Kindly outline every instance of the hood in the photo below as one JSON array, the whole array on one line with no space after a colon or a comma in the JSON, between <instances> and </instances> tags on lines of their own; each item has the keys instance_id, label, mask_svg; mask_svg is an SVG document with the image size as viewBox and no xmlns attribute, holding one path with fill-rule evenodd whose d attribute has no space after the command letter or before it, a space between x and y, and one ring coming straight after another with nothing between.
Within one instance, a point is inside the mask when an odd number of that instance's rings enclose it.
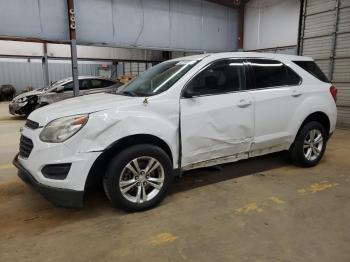
<instances>
[{"instance_id":1,"label":"hood","mask_svg":"<svg viewBox=\"0 0 350 262\"><path fill-rule=\"evenodd\" d=\"M138 97L123 96L109 93L97 93L99 94L86 95L64 100L38 109L34 111L29 115L28 119L38 122L42 126L55 119L62 117L79 114L83 114L95 112L110 109L119 105L127 101L140 101L141 104L144 98Z\"/></svg>"},{"instance_id":2,"label":"hood","mask_svg":"<svg viewBox=\"0 0 350 262\"><path fill-rule=\"evenodd\" d=\"M33 91L29 91L18 95L13 99L14 101L21 98L32 96L40 95L46 92L42 91L43 90L31 90Z\"/></svg>"}]
</instances>

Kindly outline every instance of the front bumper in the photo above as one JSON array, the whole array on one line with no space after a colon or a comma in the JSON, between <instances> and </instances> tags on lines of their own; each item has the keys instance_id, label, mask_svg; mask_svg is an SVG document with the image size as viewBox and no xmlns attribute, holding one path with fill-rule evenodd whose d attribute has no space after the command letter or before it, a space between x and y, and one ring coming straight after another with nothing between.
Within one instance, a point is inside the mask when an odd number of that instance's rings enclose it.
<instances>
[{"instance_id":1,"label":"front bumper","mask_svg":"<svg viewBox=\"0 0 350 262\"><path fill-rule=\"evenodd\" d=\"M39 183L26 168L22 166L18 159L18 154L13 161L14 166L18 169L18 175L23 181L37 189L45 198L54 204L59 206L68 207L82 207L83 203L84 191L78 191L69 189L65 189L52 187Z\"/></svg>"},{"instance_id":2,"label":"front bumper","mask_svg":"<svg viewBox=\"0 0 350 262\"><path fill-rule=\"evenodd\" d=\"M28 102L25 102L20 105L18 103L14 102L10 102L9 105L9 113L13 115L20 115L25 114L25 112L28 106Z\"/></svg>"},{"instance_id":3,"label":"front bumper","mask_svg":"<svg viewBox=\"0 0 350 262\"><path fill-rule=\"evenodd\" d=\"M16 105L14 103L10 102L9 107L9 113L13 115L16 115L16 112L18 109Z\"/></svg>"}]
</instances>

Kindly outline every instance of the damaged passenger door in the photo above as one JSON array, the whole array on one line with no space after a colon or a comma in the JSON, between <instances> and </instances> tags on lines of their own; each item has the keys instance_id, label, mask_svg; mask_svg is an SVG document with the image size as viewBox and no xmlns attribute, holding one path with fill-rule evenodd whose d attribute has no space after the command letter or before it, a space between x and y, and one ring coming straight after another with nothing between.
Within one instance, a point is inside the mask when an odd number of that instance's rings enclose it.
<instances>
[{"instance_id":1,"label":"damaged passenger door","mask_svg":"<svg viewBox=\"0 0 350 262\"><path fill-rule=\"evenodd\" d=\"M245 92L245 81L244 64L243 60L237 59L222 59L214 62L208 65L192 78L183 90L180 102L181 134L181 140L182 152L181 164L184 169L196 166L205 166L205 161L227 157L243 155L250 150L252 140L254 124L253 117L253 100L250 92Z\"/></svg>"}]
</instances>

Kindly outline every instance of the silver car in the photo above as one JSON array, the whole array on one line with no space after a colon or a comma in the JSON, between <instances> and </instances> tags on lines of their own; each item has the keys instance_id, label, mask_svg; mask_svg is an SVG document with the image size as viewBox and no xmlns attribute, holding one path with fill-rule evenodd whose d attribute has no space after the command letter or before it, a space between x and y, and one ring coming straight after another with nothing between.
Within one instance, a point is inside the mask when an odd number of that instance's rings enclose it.
<instances>
[{"instance_id":1,"label":"silver car","mask_svg":"<svg viewBox=\"0 0 350 262\"><path fill-rule=\"evenodd\" d=\"M73 86L74 88L72 77L60 80L53 83L49 86L44 88L31 91L23 93L17 96L10 102L9 107L9 112L13 115L23 115L28 116L31 112L37 108L59 101L69 98L73 97ZM79 76L79 87L80 89L79 94L82 95L90 94L108 91L115 88L117 88L122 84L115 81L109 80L101 77L85 76Z\"/></svg>"}]
</instances>

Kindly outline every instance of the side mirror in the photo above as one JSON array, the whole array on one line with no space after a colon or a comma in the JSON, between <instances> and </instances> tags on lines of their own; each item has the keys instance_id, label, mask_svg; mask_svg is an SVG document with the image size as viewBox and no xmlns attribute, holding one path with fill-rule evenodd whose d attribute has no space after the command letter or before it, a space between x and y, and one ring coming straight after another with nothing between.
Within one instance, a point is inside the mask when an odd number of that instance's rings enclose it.
<instances>
[{"instance_id":1,"label":"side mirror","mask_svg":"<svg viewBox=\"0 0 350 262\"><path fill-rule=\"evenodd\" d=\"M56 87L56 92L59 93L64 91L64 86L60 86Z\"/></svg>"}]
</instances>

